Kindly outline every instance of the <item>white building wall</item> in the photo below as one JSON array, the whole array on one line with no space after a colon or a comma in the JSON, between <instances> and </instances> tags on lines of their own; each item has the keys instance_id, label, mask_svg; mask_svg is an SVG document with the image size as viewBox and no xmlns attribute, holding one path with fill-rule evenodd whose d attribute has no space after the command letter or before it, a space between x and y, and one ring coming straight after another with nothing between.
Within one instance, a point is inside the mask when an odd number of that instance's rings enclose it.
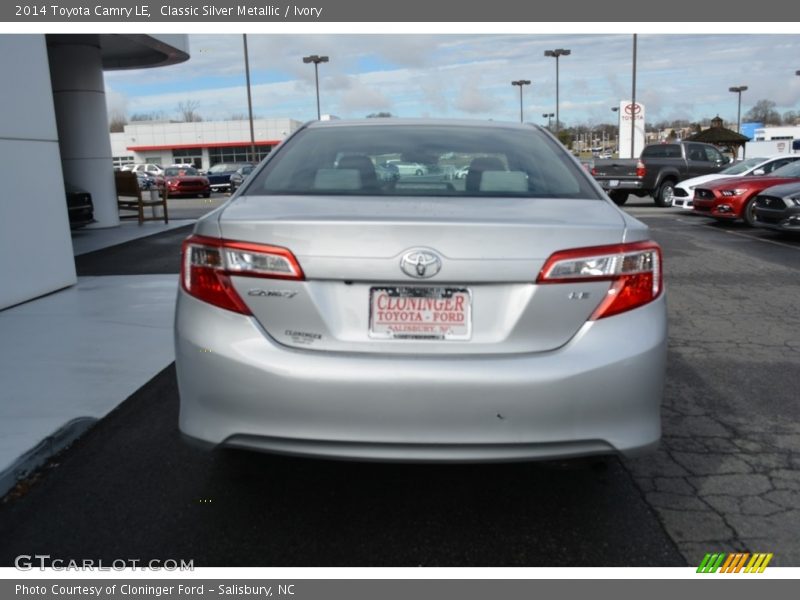
<instances>
[{"instance_id":1,"label":"white building wall","mask_svg":"<svg viewBox=\"0 0 800 600\"><path fill-rule=\"evenodd\" d=\"M755 130L755 141L768 141L778 139L800 139L800 126L776 126L761 128Z\"/></svg>"},{"instance_id":2,"label":"white building wall","mask_svg":"<svg viewBox=\"0 0 800 600\"><path fill-rule=\"evenodd\" d=\"M0 35L0 81L6 82L0 89L0 179L3 183L3 191L0 195L0 282L0 309L72 285L77 282L67 211L45 39L44 35Z\"/></svg>"},{"instance_id":3,"label":"white building wall","mask_svg":"<svg viewBox=\"0 0 800 600\"><path fill-rule=\"evenodd\" d=\"M242 121L207 121L188 123L150 122L132 122L125 126L123 133L111 133L112 153L114 157L133 155L137 163L153 159L164 165L171 164L174 160L170 149L132 151L127 148L134 147L163 146L168 148L184 146L237 143L245 145L249 144L250 137L249 120ZM257 142L270 141L280 141L303 125L295 119L281 118L277 119L254 119L254 137ZM202 152L203 160L203 168L209 168L208 149L204 147Z\"/></svg>"}]
</instances>

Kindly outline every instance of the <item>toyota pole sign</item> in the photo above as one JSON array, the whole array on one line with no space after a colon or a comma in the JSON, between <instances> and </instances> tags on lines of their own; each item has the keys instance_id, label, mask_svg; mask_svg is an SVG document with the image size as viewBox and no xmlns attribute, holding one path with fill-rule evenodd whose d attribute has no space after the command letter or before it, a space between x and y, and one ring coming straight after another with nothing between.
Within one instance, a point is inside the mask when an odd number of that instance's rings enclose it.
<instances>
[{"instance_id":1,"label":"toyota pole sign","mask_svg":"<svg viewBox=\"0 0 800 600\"><path fill-rule=\"evenodd\" d=\"M645 106L641 103L632 103L629 101L621 101L619 105L619 113L620 117L619 128L619 158L638 158L644 148L645 142ZM634 123L634 156L630 156L631 150L631 123L632 119Z\"/></svg>"}]
</instances>

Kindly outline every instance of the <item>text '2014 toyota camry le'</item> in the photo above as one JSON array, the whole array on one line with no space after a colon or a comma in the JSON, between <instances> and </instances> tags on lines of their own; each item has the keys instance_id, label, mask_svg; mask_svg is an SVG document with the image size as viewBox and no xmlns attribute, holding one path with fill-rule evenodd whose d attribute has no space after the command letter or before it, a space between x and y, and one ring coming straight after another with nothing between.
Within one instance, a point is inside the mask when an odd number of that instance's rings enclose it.
<instances>
[{"instance_id":1,"label":"text '2014 toyota camry le'","mask_svg":"<svg viewBox=\"0 0 800 600\"><path fill-rule=\"evenodd\" d=\"M175 329L181 431L187 439L209 447L224 446L306 456L393 461L512 461L620 453L629 455L653 448L660 438L660 407L665 369L667 329L661 251L643 224L618 209L560 143L545 130L529 125L466 121L369 119L309 123L283 142L225 205L200 220L184 244ZM424 164L424 169L380 177L397 163Z\"/></svg>"}]
</instances>

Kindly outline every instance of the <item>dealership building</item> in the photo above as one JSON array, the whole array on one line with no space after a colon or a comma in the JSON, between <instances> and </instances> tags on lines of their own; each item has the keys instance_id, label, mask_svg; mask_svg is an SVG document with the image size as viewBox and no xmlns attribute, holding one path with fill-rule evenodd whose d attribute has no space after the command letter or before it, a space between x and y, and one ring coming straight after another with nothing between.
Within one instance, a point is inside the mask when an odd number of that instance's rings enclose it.
<instances>
[{"instance_id":1,"label":"dealership building","mask_svg":"<svg viewBox=\"0 0 800 600\"><path fill-rule=\"evenodd\" d=\"M137 121L125 125L123 132L110 134L114 168L136 163L153 163L161 165L180 164L190 164L204 170L217 163L244 162L259 162L282 140L302 125L301 121L285 118L253 119L253 143L251 143L250 124L248 120L206 121L195 122ZM255 146L255 160L253 156L253 146Z\"/></svg>"},{"instance_id":2,"label":"dealership building","mask_svg":"<svg viewBox=\"0 0 800 600\"><path fill-rule=\"evenodd\" d=\"M94 203L94 215L99 227L113 227L119 224L103 74L107 70L157 67L179 63L189 59L188 35L93 34L18 35L0 34L0 78L4 83L0 89L0 174L4 187L0 203L0 282L0 309L76 284L77 280L65 195L65 181L90 192ZM148 140L141 145L150 146L159 144Z\"/></svg>"}]
</instances>

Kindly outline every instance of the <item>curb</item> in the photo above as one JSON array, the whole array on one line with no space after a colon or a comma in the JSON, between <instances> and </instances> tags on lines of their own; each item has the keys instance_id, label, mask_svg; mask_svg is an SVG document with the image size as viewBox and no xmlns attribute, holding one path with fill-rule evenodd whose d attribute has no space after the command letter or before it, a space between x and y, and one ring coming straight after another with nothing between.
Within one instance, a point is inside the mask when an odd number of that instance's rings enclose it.
<instances>
[{"instance_id":1,"label":"curb","mask_svg":"<svg viewBox=\"0 0 800 600\"><path fill-rule=\"evenodd\" d=\"M99 420L93 417L81 417L71 420L19 457L8 467L0 472L0 499L16 486L18 482L24 479L54 456L70 445L80 437Z\"/></svg>"}]
</instances>

